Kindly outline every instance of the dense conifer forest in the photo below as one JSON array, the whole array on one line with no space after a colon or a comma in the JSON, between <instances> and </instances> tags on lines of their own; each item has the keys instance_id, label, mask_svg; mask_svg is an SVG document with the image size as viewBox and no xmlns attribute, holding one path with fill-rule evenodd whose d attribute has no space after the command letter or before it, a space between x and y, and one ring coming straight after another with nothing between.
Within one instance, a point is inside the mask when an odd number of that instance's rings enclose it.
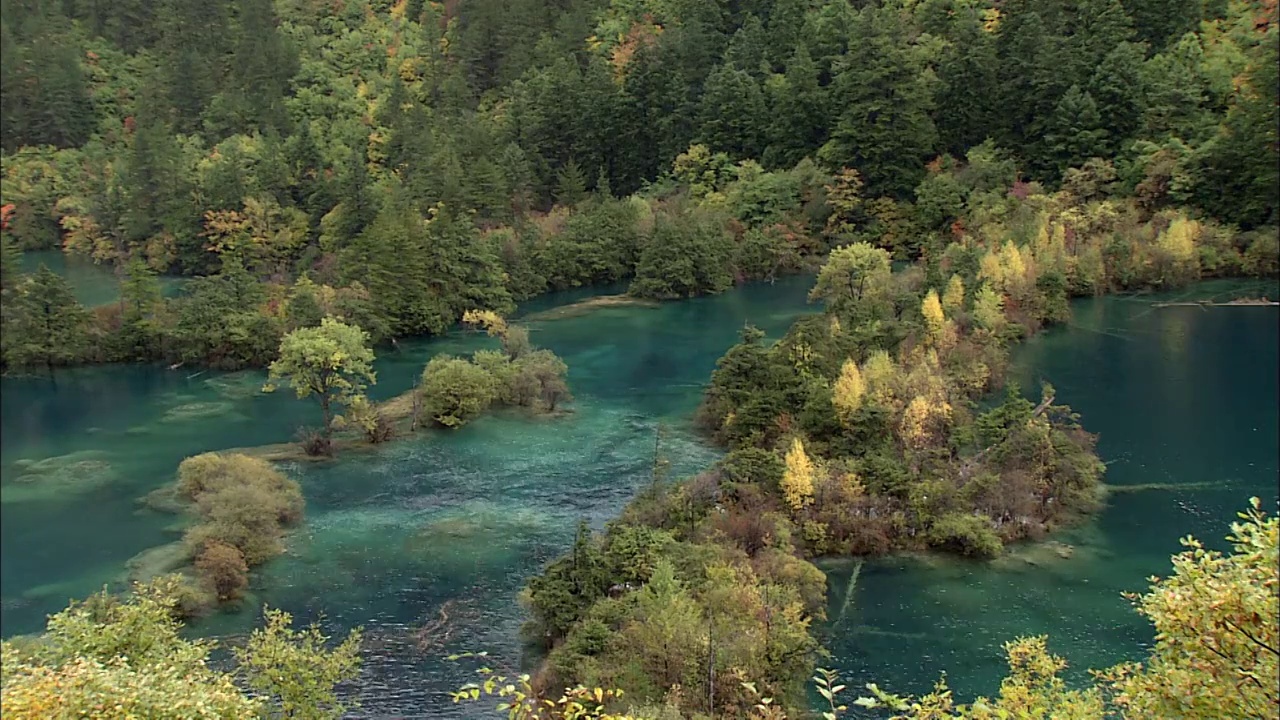
<instances>
[{"instance_id":1,"label":"dense conifer forest","mask_svg":"<svg viewBox=\"0 0 1280 720\"><path fill-rule=\"evenodd\" d=\"M1070 318L1072 297L1172 289L1206 278L1280 275L1280 34L1276 0L213 0L0 0L0 227L3 372L19 375L92 362L159 362L224 369L269 368L269 380L319 402L324 426L302 440L308 455L330 455L339 441L379 443L420 424L454 429L498 404L549 413L571 398L564 362L503 319L519 302L551 291L625 283L635 301L679 300L796 272L816 274L810 300L819 309L776 339L748 326L711 375L696 422L727 454L695 478L666 478L659 436L651 484L600 534L582 526L571 550L526 586L526 638L546 655L531 678L492 674L457 695L460 702L500 695L512 718L803 718L814 681L828 719L850 713L841 696L906 717L1214 717L1274 715L1277 634L1276 523L1255 505L1233 528L1233 554L1207 554L1195 543L1137 605L1163 633L1144 663L1112 667L1091 687L1066 687L1043 638L1009 639L1010 674L996 698L958 707L944 688L922 699L844 688L818 665L827 580L812 558L927 550L990 558L1012 542L1036 540L1098 508L1107 497L1094 437L1051 386L1021 389L1005 383L1012 344ZM340 717L345 705L332 687L357 675L359 632L332 650L318 630L292 631L288 615L270 614L229 675L206 664L211 646L182 639L180 622L242 596L251 569L280 554L305 509L300 486L260 458L213 453L187 459L161 500L193 518L182 543L183 573L73 604L40 637L5 643L5 717ZM375 350L404 337L444 333L462 323L499 339L502 349L433 358L413 391L377 407L366 398ZM84 308L66 279L46 267L20 273L21 253L53 250L103 265L121 279L119 301ZM161 276L186 278L177 294L162 292Z\"/></svg>"},{"instance_id":2,"label":"dense conifer forest","mask_svg":"<svg viewBox=\"0 0 1280 720\"><path fill-rule=\"evenodd\" d=\"M229 368L269 364L283 334L331 315L361 327L375 340L447 330L467 309L511 310L512 302L554 289L629 280L633 294L664 299L720 291L736 282L814 267L831 248L862 240L904 260L933 256L956 241L993 245L975 226L1003 220L1001 201L1064 190L1070 198L1019 208L1053 215L1073 258L1076 233L1102 236L1099 252L1124 266L1086 277L1087 291L1162 285L1204 274L1257 273L1274 267L1277 181L1275 3L1103 0L943 0L818 3L802 0L735 2L319 2L49 2L6 0L3 9L2 105L5 368L12 369L106 360L163 360ZM84 310L50 273L18 277L14 253L52 247L113 267L125 283L119 303ZM1157 248L1132 254L1125 244L1148 244L1181 212L1206 225L1174 276ZM156 273L197 277L177 299L160 297ZM975 192L994 201L971 210Z\"/></svg>"}]
</instances>

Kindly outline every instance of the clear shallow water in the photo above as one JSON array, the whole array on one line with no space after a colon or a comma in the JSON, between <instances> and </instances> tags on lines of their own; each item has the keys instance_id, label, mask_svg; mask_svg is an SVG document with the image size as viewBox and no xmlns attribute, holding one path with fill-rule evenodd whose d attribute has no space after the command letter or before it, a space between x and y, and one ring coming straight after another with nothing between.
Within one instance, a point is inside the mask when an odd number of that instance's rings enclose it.
<instances>
[{"instance_id":1,"label":"clear shallow water","mask_svg":"<svg viewBox=\"0 0 1280 720\"><path fill-rule=\"evenodd\" d=\"M1149 624L1134 612L1120 592L1146 590L1148 576L1168 574L1169 556L1181 550L1177 539L1190 534L1224 550L1227 526L1252 495L1262 498L1264 508L1275 513L1280 462L1280 349L1280 315L1274 307L1151 307L1160 297L1090 299L1075 302L1072 326L1045 332L1017 350L1015 374L1033 396L1042 378L1056 386L1057 398L1081 414L1083 425L1100 436L1098 452L1108 466L1105 482L1115 485L1214 483L1211 488L1154 490L1113 495L1104 511L1087 525L1067 531L1054 538L1075 547L1068 560L1045 548L1022 547L993 564L933 558L894 558L863 564L851 593L847 592L855 563L838 563L829 567L830 619L827 642L852 689L872 681L902 694L927 692L942 671L960 699L995 693L1006 666L1001 645L1019 635L1049 634L1051 650L1068 658L1071 678L1084 681L1087 668L1100 668L1140 655L1153 638ZM1206 283L1177 297L1235 297L1229 283ZM1276 297L1277 287L1254 284L1250 295Z\"/></svg>"},{"instance_id":2,"label":"clear shallow water","mask_svg":"<svg viewBox=\"0 0 1280 720\"><path fill-rule=\"evenodd\" d=\"M352 454L330 465L295 467L308 499L308 517L286 555L260 572L250 608L267 601L336 631L363 624L367 634L363 713L462 716L440 693L471 678L471 667L439 660L453 651L488 649L509 666L519 662L517 592L529 575L568 546L579 517L597 526L613 516L649 474L655 426L664 421L674 429L665 449L679 474L697 471L719 454L692 436L687 423L715 361L749 320L776 338L806 306L807 277L654 308L616 308L532 325L533 340L565 357L577 400L573 415L548 421L489 416L457 432L425 434L369 454ZM1146 575L1163 572L1183 533L1215 539L1251 493L1275 506L1277 471L1277 316L1274 308L1150 308L1151 299L1110 298L1077 302L1074 326L1046 333L1019 350L1019 373L1028 389L1044 376L1100 438L1111 484L1223 482L1221 489L1117 495L1095 522L1060 537L1077 548L1071 560L1023 549L993 565L938 559L891 559L863 565L849 595L850 562L830 567L831 607L826 639L853 689L870 680L903 692L925 691L943 669L961 696L993 691L1004 668L999 645L1019 634L1047 632L1078 671L1138 653L1151 634L1118 593L1143 588ZM199 374L145 367L105 367L59 373L55 382L33 378L3 379L0 397L1 630L5 636L39 629L45 614L119 576L129 556L175 537L171 517L136 511L135 498L169 481L181 458L203 451L289 440L298 425L317 422L317 409L284 394L261 396L261 373ZM490 341L460 335L402 344L401 352L381 354L374 397L386 398L407 389L432 353L470 351ZM17 480L32 471L71 477L81 492L34 493ZM256 622L255 610L212 618L195 629L208 634L241 634ZM448 634L419 648L414 630L444 610ZM586 291L538 300L525 309L538 310L588 295ZM22 462L72 454L51 468ZM1198 295L1223 292L1221 286L1204 285Z\"/></svg>"},{"instance_id":3,"label":"clear shallow water","mask_svg":"<svg viewBox=\"0 0 1280 720\"><path fill-rule=\"evenodd\" d=\"M577 400L572 414L558 419L484 418L458 431L427 433L368 454L351 454L332 464L293 467L308 499L307 522L292 540L289 554L266 567L255 582L250 608L266 602L309 620L321 616L332 631L364 625L370 638L361 690L366 713L458 714L440 693L472 678L473 667L440 661L441 656L464 650L488 650L513 667L519 661L517 592L529 575L570 545L579 518L601 527L649 477L656 425L666 423L673 429L663 448L678 473L695 473L720 454L692 435L689 419L715 362L749 321L777 337L803 312L811 278L796 277L657 308L624 307L531 324L532 341L561 355L570 366L569 381ZM136 498L171 480L180 459L198 452L290 440L298 425L317 422L319 410L284 393L262 396L262 373L198 374L153 367L98 367L59 373L55 379L5 378L0 402L2 579L0 629L5 636L38 630L46 614L120 576L125 561L142 550L176 538L174 517L137 510ZM375 398L390 397L409 388L431 354L466 353L492 341L473 335L458 335L408 343L378 358ZM204 634L237 634L253 627L256 611L214 617L195 628ZM438 617L444 608L449 636L419 650L412 629ZM57 491L37 491L19 478L34 471L70 479ZM580 291L528 304L529 312L586 296ZM32 468L30 462L53 457L60 459Z\"/></svg>"}]
</instances>

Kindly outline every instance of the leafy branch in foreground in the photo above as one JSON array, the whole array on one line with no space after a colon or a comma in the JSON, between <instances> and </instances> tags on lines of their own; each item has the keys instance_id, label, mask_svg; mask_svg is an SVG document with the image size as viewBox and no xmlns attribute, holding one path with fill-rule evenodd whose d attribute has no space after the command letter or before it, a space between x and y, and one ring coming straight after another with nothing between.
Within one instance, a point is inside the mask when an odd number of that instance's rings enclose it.
<instances>
[{"instance_id":1,"label":"leafy branch in foreground","mask_svg":"<svg viewBox=\"0 0 1280 720\"><path fill-rule=\"evenodd\" d=\"M630 715L607 712L606 706L622 698L623 690L579 687L566 689L558 699L541 698L533 688L529 674L521 674L513 678L499 673L488 667L481 667L476 671L484 680L465 684L450 695L455 703L479 701L483 697L501 699L496 709L507 714L508 720L640 720ZM453 661L465 658L487 658L486 652L468 653L449 655L446 659Z\"/></svg>"}]
</instances>

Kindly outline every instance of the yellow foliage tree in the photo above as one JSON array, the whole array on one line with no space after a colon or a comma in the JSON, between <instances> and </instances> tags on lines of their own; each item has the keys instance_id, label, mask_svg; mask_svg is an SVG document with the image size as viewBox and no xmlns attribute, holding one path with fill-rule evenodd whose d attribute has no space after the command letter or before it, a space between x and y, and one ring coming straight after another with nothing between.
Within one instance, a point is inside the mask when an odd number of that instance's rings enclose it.
<instances>
[{"instance_id":1,"label":"yellow foliage tree","mask_svg":"<svg viewBox=\"0 0 1280 720\"><path fill-rule=\"evenodd\" d=\"M887 403L893 396L893 382L897 374L897 366L885 350L877 350L872 353L864 363L862 371L862 377L868 396L880 403Z\"/></svg>"},{"instance_id":2,"label":"yellow foliage tree","mask_svg":"<svg viewBox=\"0 0 1280 720\"><path fill-rule=\"evenodd\" d=\"M1004 266L1002 262L1000 253L988 250L983 256L980 262L979 279L984 280L992 287L1003 290L1006 282L1006 275Z\"/></svg>"},{"instance_id":3,"label":"yellow foliage tree","mask_svg":"<svg viewBox=\"0 0 1280 720\"><path fill-rule=\"evenodd\" d=\"M922 301L921 310L930 341L935 346L941 343L945 330L946 320L938 294L931 288Z\"/></svg>"},{"instance_id":4,"label":"yellow foliage tree","mask_svg":"<svg viewBox=\"0 0 1280 720\"><path fill-rule=\"evenodd\" d=\"M484 328L490 337L499 337L504 336L508 328L506 321L493 310L480 310L472 309L464 312L462 319L463 323Z\"/></svg>"},{"instance_id":5,"label":"yellow foliage tree","mask_svg":"<svg viewBox=\"0 0 1280 720\"><path fill-rule=\"evenodd\" d=\"M1201 226L1197 221L1179 217L1173 221L1165 231L1159 236L1158 246L1176 262L1190 262L1195 256L1196 243L1201 233Z\"/></svg>"},{"instance_id":6,"label":"yellow foliage tree","mask_svg":"<svg viewBox=\"0 0 1280 720\"><path fill-rule=\"evenodd\" d=\"M1173 221L1157 240L1157 247L1162 258L1165 280L1177 282L1194 280L1199 274L1197 244L1203 230L1198 222L1180 217Z\"/></svg>"},{"instance_id":7,"label":"yellow foliage tree","mask_svg":"<svg viewBox=\"0 0 1280 720\"><path fill-rule=\"evenodd\" d=\"M786 503L796 512L813 502L815 469L813 463L807 454L800 438L795 438L785 457L786 470L781 481L781 487Z\"/></svg>"},{"instance_id":8,"label":"yellow foliage tree","mask_svg":"<svg viewBox=\"0 0 1280 720\"><path fill-rule=\"evenodd\" d=\"M917 394L905 408L900 427L900 435L905 444L914 449L924 449L933 438L936 428L950 419L952 409L950 403L938 398L931 399Z\"/></svg>"},{"instance_id":9,"label":"yellow foliage tree","mask_svg":"<svg viewBox=\"0 0 1280 720\"><path fill-rule=\"evenodd\" d=\"M1005 243L1001 253L1001 263L1003 267L1003 274L1006 284L1020 284L1028 281L1028 269L1022 253L1018 246L1011 239Z\"/></svg>"},{"instance_id":10,"label":"yellow foliage tree","mask_svg":"<svg viewBox=\"0 0 1280 720\"><path fill-rule=\"evenodd\" d=\"M1280 701L1277 679L1280 675L1280 527L1275 517L1265 518L1255 496L1247 513L1241 513L1227 538L1234 546L1231 555L1209 550L1191 536L1180 541L1187 550L1173 558L1174 575L1164 579L1153 578L1151 589L1144 597L1130 596L1140 613L1154 622L1157 641L1145 662L1118 666L1103 674L1117 692L1115 700L1127 717L1210 719L1217 718L1275 717Z\"/></svg>"},{"instance_id":11,"label":"yellow foliage tree","mask_svg":"<svg viewBox=\"0 0 1280 720\"><path fill-rule=\"evenodd\" d=\"M833 404L842 423L848 425L853 414L861 408L866 391L866 385L857 364L848 358L842 366L840 374L833 388Z\"/></svg>"},{"instance_id":12,"label":"yellow foliage tree","mask_svg":"<svg viewBox=\"0 0 1280 720\"><path fill-rule=\"evenodd\" d=\"M947 286L941 299L942 306L948 316L953 318L958 314L963 311L965 296L965 287L962 278L957 274L953 274L949 281Z\"/></svg>"},{"instance_id":13,"label":"yellow foliage tree","mask_svg":"<svg viewBox=\"0 0 1280 720\"><path fill-rule=\"evenodd\" d=\"M1188 550L1172 558L1174 571L1168 578L1152 578L1151 591L1140 597L1130 595L1140 613L1154 622L1157 640L1144 662L1123 664L1094 674L1097 684L1074 690L1059 676L1067 663L1048 652L1045 637L1023 637L1005 645L1011 673L1002 681L997 698L979 698L969 705L957 705L943 679L930 694L917 698L895 696L869 683L870 697L858 699L855 705L892 710L892 720L994 720L998 718L1052 718L1056 720L1094 720L1098 718L1177 718L1184 720L1275 717L1280 698L1276 678L1280 676L1280 528L1275 517L1263 517L1258 498L1250 498L1251 507L1231 529L1232 554L1206 550L1201 542L1189 537L1181 541Z\"/></svg>"},{"instance_id":14,"label":"yellow foliage tree","mask_svg":"<svg viewBox=\"0 0 1280 720\"><path fill-rule=\"evenodd\" d=\"M979 326L992 332L998 332L1004 327L1006 320L1003 310L1004 298L989 285L985 284L976 292L973 313L973 317Z\"/></svg>"}]
</instances>

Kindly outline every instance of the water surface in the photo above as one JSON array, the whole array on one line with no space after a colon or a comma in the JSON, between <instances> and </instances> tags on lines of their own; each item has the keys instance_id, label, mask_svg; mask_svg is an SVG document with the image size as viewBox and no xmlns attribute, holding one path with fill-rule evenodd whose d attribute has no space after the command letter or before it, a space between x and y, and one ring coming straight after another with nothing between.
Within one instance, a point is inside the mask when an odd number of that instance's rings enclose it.
<instances>
[{"instance_id":1,"label":"water surface","mask_svg":"<svg viewBox=\"0 0 1280 720\"><path fill-rule=\"evenodd\" d=\"M692 434L688 421L715 361L749 321L776 338L803 311L810 278L792 278L656 308L622 307L532 324L532 339L564 357L577 401L568 417L533 421L509 416L486 417L457 432L433 432L329 464L287 468L303 481L308 517L286 554L257 574L249 607L270 602L336 632L361 624L369 639L360 691L366 714L462 717L442 693L469 679L472 666L443 662L442 655L486 649L509 667L519 663L517 592L531 573L566 548L580 518L599 528L648 479L657 425L672 427L665 449L677 473L694 473L720 454ZM1212 489L1117 494L1097 520L1060 537L1076 549L1067 561L1042 550L1022 548L994 563L898 558L864 564L852 585L853 562L830 565L831 620L823 631L852 689L872 680L901 692L925 691L944 669L961 697L993 692L1004 669L999 644L1020 634L1046 633L1079 672L1139 654L1152 633L1118 593L1142 589L1146 575L1165 571L1180 534L1216 538L1250 494L1276 505L1278 317L1274 308L1151 308L1152 298L1106 298L1077 302L1072 326L1047 332L1019 350L1017 374L1028 388L1047 378L1095 433L1113 485L1216 482ZM85 368L40 378L5 378L0 397L0 537L2 541L0 630L5 636L37 630L45 615L119 577L127 558L177 536L174 517L139 510L135 499L170 480L181 458L203 451L289 440L300 425L317 423L319 410L286 394L262 396L260 372L221 374L134 366ZM462 334L402 344L400 351L379 353L377 399L407 390L433 353L467 353L492 341ZM243 633L258 620L253 609L209 619L194 630L218 635ZM529 312L587 296L584 291L530 302ZM441 619L441 631L421 636L417 630ZM1203 285L1198 295L1228 292L1221 286Z\"/></svg>"},{"instance_id":2,"label":"water surface","mask_svg":"<svg viewBox=\"0 0 1280 720\"><path fill-rule=\"evenodd\" d=\"M856 562L830 565L828 644L853 689L871 681L900 693L927 693L943 671L959 699L995 694L1007 668L1001 645L1020 635L1048 634L1051 650L1069 659L1069 676L1079 683L1088 677L1085 671L1140 657L1154 637L1150 626L1120 594L1146 590L1148 576L1169 574L1169 556L1181 550L1177 539L1190 533L1219 549L1227 549L1222 537L1250 496L1261 497L1264 510L1275 512L1280 458L1280 315L1275 307L1151 307L1159 299L1277 295L1275 284L1213 282L1171 296L1098 298L1075 302L1072 324L1045 332L1017 349L1015 375L1034 396L1042 379L1055 385L1058 400L1080 413L1084 426L1099 435L1098 453L1108 465L1105 482L1120 486L1170 484L1174 489L1115 494L1095 520L1056 537L1075 549L1069 560L1044 547L1020 547L993 564L938 558L894 558L863 564L851 591L849 584Z\"/></svg>"},{"instance_id":3,"label":"water surface","mask_svg":"<svg viewBox=\"0 0 1280 720\"><path fill-rule=\"evenodd\" d=\"M572 414L555 420L489 416L455 432L433 432L326 465L289 468L301 479L308 502L306 525L293 537L288 555L268 565L254 582L251 606L270 602L309 620L325 615L325 626L336 631L361 624L370 638L361 692L367 712L445 716L459 712L441 694L472 678L472 667L442 662L443 655L464 650L488 650L513 667L519 662L517 592L530 575L569 546L580 518L602 527L648 479L658 423L672 428L663 448L678 474L696 473L720 454L693 435L688 422L714 364L748 321L778 337L800 313L814 311L804 300L813 279L797 277L661 307L621 307L532 324L531 340L566 359L575 400ZM171 480L181 458L209 450L290 440L298 426L318 421L318 408L286 394L261 396L262 373L219 374L134 366L89 368L57 373L56 379L5 378L0 439L3 449L3 607L0 628L7 635L37 630L46 614L118 577L126 560L143 549L177 538L173 517L137 510L136 498ZM380 353L375 398L386 398L409 388L431 354L464 353L493 342L475 335L401 343L401 351ZM257 621L254 611L215 617L196 628L203 633L241 634ZM446 630L420 644L414 629L444 617ZM589 294L580 291L530 303L525 310L542 309ZM43 484L23 481L43 472Z\"/></svg>"}]
</instances>

